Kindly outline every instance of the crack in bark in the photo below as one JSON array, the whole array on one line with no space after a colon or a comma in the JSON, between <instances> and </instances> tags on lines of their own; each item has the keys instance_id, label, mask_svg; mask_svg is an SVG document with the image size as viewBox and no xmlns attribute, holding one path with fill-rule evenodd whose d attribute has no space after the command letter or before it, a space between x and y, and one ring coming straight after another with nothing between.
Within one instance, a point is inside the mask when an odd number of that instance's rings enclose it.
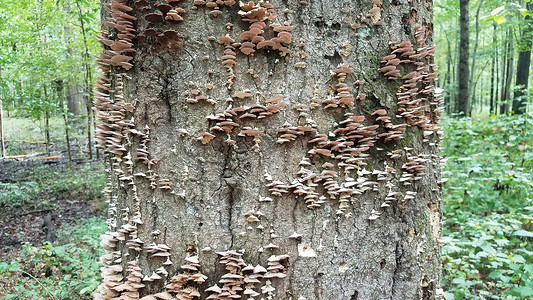
<instances>
[{"instance_id":1,"label":"crack in bark","mask_svg":"<svg viewBox=\"0 0 533 300\"><path fill-rule=\"evenodd\" d=\"M392 292L391 299L395 299L396 291L395 293L396 286L399 280L398 276L401 269L401 260L402 256L400 243L396 241L395 251L394 249L395 257L395 267L393 272L391 290Z\"/></svg>"},{"instance_id":2,"label":"crack in bark","mask_svg":"<svg viewBox=\"0 0 533 300\"><path fill-rule=\"evenodd\" d=\"M227 225L228 231L231 237L229 249L233 248L235 237L233 232L232 223L234 217L233 215L234 203L235 205L234 193L236 184L232 176L228 177L224 177L227 170L230 170L229 165L231 158L231 149L227 148L225 152L224 163L224 167L221 173L221 187L225 183L229 189L228 198L228 218Z\"/></svg>"}]
</instances>

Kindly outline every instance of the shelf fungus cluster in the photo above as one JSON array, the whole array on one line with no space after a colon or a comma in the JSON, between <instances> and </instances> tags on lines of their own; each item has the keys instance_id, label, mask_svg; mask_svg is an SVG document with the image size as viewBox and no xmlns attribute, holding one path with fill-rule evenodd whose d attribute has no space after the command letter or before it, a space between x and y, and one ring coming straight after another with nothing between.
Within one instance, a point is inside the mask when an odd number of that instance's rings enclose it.
<instances>
[{"instance_id":1,"label":"shelf fungus cluster","mask_svg":"<svg viewBox=\"0 0 533 300\"><path fill-rule=\"evenodd\" d=\"M197 255L191 255L185 258L186 264L180 267L183 271L183 273L175 275L170 279L170 283L166 287L167 291L174 294L176 298L171 299L190 300L200 297L200 292L197 286L203 284L207 280L207 276L206 276L199 271L200 263Z\"/></svg>"},{"instance_id":2,"label":"shelf fungus cluster","mask_svg":"<svg viewBox=\"0 0 533 300\"><path fill-rule=\"evenodd\" d=\"M274 6L270 3L261 1L256 4L251 1L246 3L240 2L240 9L239 14L243 21L250 24L247 30L243 31L239 36L240 42L235 41L229 34L221 36L216 39L219 43L224 45L225 49L222 58L222 65L225 67L228 74L227 85L228 89L231 89L235 78L234 67L236 63L237 52L247 55L253 55L257 50L266 49L277 50L282 57L292 52L287 47L292 41L292 27L287 24L272 24L268 26L265 22L274 20ZM265 38L264 32L269 26L275 35L275 36L269 39ZM223 4L227 1L219 0L215 2ZM218 7L213 0L211 7ZM230 29L233 25L229 23L225 26ZM222 12L216 9L210 12ZM204 2L207 7L209 2ZM215 40L214 36L211 40Z\"/></svg>"},{"instance_id":3,"label":"shelf fungus cluster","mask_svg":"<svg viewBox=\"0 0 533 300\"><path fill-rule=\"evenodd\" d=\"M193 8L196 9L201 6L205 6L211 9L211 10L210 14L215 17L219 17L222 13L221 9L225 6L230 7L236 4L236 0L194 0L193 3Z\"/></svg>"},{"instance_id":4,"label":"shelf fungus cluster","mask_svg":"<svg viewBox=\"0 0 533 300\"><path fill-rule=\"evenodd\" d=\"M242 41L240 51L246 55L251 55L256 51L264 48L269 49L278 50L281 56L285 56L291 52L286 46L292 42L292 27L287 25L272 24L271 27L276 36L270 39L266 39L263 35L266 26L265 21L267 20L272 21L274 18L274 7L271 3L260 1L256 4L251 1L247 3L241 3L240 8L239 15L241 15L243 21L250 23L249 29L241 33L239 37Z\"/></svg>"},{"instance_id":5,"label":"shelf fungus cluster","mask_svg":"<svg viewBox=\"0 0 533 300\"><path fill-rule=\"evenodd\" d=\"M354 97L352 93L351 94L352 88L346 81L346 77L353 72L352 71L348 64L338 65L338 67L332 71L332 75L338 82L331 91L333 94L332 98L321 101L325 109L341 107L343 108L354 105ZM359 100L363 100L363 96L360 96Z\"/></svg>"},{"instance_id":6,"label":"shelf fungus cluster","mask_svg":"<svg viewBox=\"0 0 533 300\"><path fill-rule=\"evenodd\" d=\"M190 104L194 104L200 102L205 102L211 104L215 104L218 102L217 101L205 95L202 95L202 92L198 89L192 89L190 90L185 93L187 97L186 102ZM210 89L211 85L207 85L206 90L206 91Z\"/></svg>"},{"instance_id":7,"label":"shelf fungus cluster","mask_svg":"<svg viewBox=\"0 0 533 300\"><path fill-rule=\"evenodd\" d=\"M281 196L290 193L303 198L307 207L312 209L320 207L327 199L338 199L340 204L337 214L349 216L347 209L353 196L360 195L369 190L376 190L379 182L385 182L388 177L387 171L380 172L376 171L372 172L363 169L367 165L366 158L371 155L366 152L372 147L378 139L378 131L379 125L364 125L365 116L346 113L346 119L340 122L336 129L328 134L320 133L311 126L289 127L278 129L278 133L282 133L277 143L288 143L295 139L298 134L302 135L308 132L312 135L307 143L313 147L299 163L300 167L295 179L289 184L273 180L270 175L266 176L269 192L274 196ZM375 181L371 176L377 177ZM378 111L379 114L385 111Z\"/></svg>"},{"instance_id":8,"label":"shelf fungus cluster","mask_svg":"<svg viewBox=\"0 0 533 300\"><path fill-rule=\"evenodd\" d=\"M231 108L226 110L222 113L218 113L214 115L210 115L206 117L209 122L214 122L214 125L209 128L209 132L200 133L200 137L196 138L204 144L206 144L216 137L215 133L227 133L227 138L225 141L227 144L236 148L237 141L230 134L234 129L239 128L238 137L253 137L254 141L253 150L259 150L260 137L263 133L262 131L246 126L241 126L241 124L249 120L251 121L265 118L280 111L285 105L282 101L282 97L277 96L266 99L266 105L256 104L249 106ZM251 97L252 95L249 91L233 93L233 97L242 99Z\"/></svg>"},{"instance_id":9,"label":"shelf fungus cluster","mask_svg":"<svg viewBox=\"0 0 533 300\"><path fill-rule=\"evenodd\" d=\"M217 252L220 257L220 263L224 264L225 268L228 272L222 276L218 283L205 290L211 293L207 298L217 300L246 299L270 299L274 299L276 289L272 285L272 279L281 278L285 278L289 265L289 255L274 255L268 258L268 268L258 265L254 266L250 264L246 264L242 257L241 253L233 251Z\"/></svg>"},{"instance_id":10,"label":"shelf fungus cluster","mask_svg":"<svg viewBox=\"0 0 533 300\"><path fill-rule=\"evenodd\" d=\"M382 18L382 13L381 0L373 0L373 7L368 11L367 15L363 17L361 21L364 23L372 22L372 24L378 26L383 25L384 21Z\"/></svg>"},{"instance_id":11,"label":"shelf fungus cluster","mask_svg":"<svg viewBox=\"0 0 533 300\"><path fill-rule=\"evenodd\" d=\"M135 52L132 41L135 37L135 30L133 26L133 22L137 18L127 13L132 12L132 8L127 5L125 0L114 0L109 3L104 4L104 9L109 13L109 17L102 23L109 27L109 32L102 32L102 36L99 36L103 49L99 58L98 63L102 68L109 69L110 66L120 67L128 70L132 67L131 60L133 59L132 54Z\"/></svg>"},{"instance_id":12,"label":"shelf fungus cluster","mask_svg":"<svg viewBox=\"0 0 533 300\"><path fill-rule=\"evenodd\" d=\"M162 30L155 27L160 27L164 24L172 25L177 23L183 21L183 14L186 12L184 8L176 6L179 4L180 0L168 0L165 2L161 2L151 3L146 0L139 0L134 3L136 10L142 15L142 19L146 22L146 26L138 26L141 28L146 28L143 32L139 32L136 36L136 40L145 47L149 47L152 53L159 53L167 51L179 49L182 43L182 36L175 30L172 29Z\"/></svg>"},{"instance_id":13,"label":"shelf fungus cluster","mask_svg":"<svg viewBox=\"0 0 533 300\"><path fill-rule=\"evenodd\" d=\"M398 102L398 112L400 116L405 118L408 125L422 128L426 138L434 133L440 136L441 134L438 124L443 109L439 106L443 103L438 97L434 97L435 91L435 87L432 83L437 76L436 72L437 68L433 61L435 46L429 46L426 42L425 28L421 25L415 25L415 35L417 46L416 51L410 41L405 41L398 43L391 43L392 53L384 58L383 63L386 65L378 70L392 80L399 79L401 70L397 67L403 66L406 74L401 77L403 84L397 92ZM414 66L414 70L410 72L411 66Z\"/></svg>"},{"instance_id":14,"label":"shelf fungus cluster","mask_svg":"<svg viewBox=\"0 0 533 300\"><path fill-rule=\"evenodd\" d=\"M375 142L393 143L404 138L405 132L409 126L422 128L424 142L430 142L432 134L441 135L438 125L441 109L441 100L434 97L435 88L432 83L436 76L435 66L432 62L434 48L427 45L423 27L417 24L415 36L417 43L416 51L410 41L391 44L393 52L383 59L383 67L378 70L391 80L403 79L404 83L398 91L398 114L389 114L386 109L378 109L366 116L346 112L345 117L331 133L321 133L315 125L293 126L288 123L278 130L278 144L290 143L300 136L309 135L308 144L313 147L299 163L300 167L295 179L290 183L274 180L268 174L266 187L271 195L279 197L290 194L303 198L307 207L312 209L320 207L327 199L338 199L339 205L336 214L350 216L349 208L351 201L369 190L385 196L380 208L388 207L395 201L405 205L409 200L414 199L416 193L408 188L413 182L419 180L425 175L426 164L429 160L436 161L436 155L423 154L417 155L412 154L412 148L393 150L389 157L380 162L372 161L373 170L367 171L369 152L371 148L378 152L384 149L375 146ZM346 83L346 77L353 72L347 64L338 66L331 74L339 82L330 91L330 99L320 101L316 95L312 100L311 109L317 108L317 103L323 104L325 109L347 108L354 105L354 97L351 93L352 86ZM373 210L369 217L370 221L378 219L382 213L378 210ZM378 16L381 9L381 1L374 1L374 15ZM397 159L403 160L400 173L394 167ZM361 93L356 98L362 100L367 96ZM408 71L412 65L416 67L414 71ZM436 142L431 142L429 146L435 146ZM407 72L403 77L401 72ZM358 85L358 80L353 85Z\"/></svg>"}]
</instances>

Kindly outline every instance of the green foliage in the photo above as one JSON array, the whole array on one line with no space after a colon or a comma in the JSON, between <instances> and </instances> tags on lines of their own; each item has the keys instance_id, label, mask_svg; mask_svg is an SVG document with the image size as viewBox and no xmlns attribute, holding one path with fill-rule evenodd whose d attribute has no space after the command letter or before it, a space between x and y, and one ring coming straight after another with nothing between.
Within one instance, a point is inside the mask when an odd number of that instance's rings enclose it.
<instances>
[{"instance_id":1,"label":"green foliage","mask_svg":"<svg viewBox=\"0 0 533 300\"><path fill-rule=\"evenodd\" d=\"M26 205L31 202L33 198L36 194L39 187L37 183L30 181L31 182L11 183L0 183L0 207L5 207L10 208L21 207Z\"/></svg>"},{"instance_id":2,"label":"green foliage","mask_svg":"<svg viewBox=\"0 0 533 300\"><path fill-rule=\"evenodd\" d=\"M533 119L529 116L494 116L485 122L474 122L469 119L448 119L444 121L445 134L443 154L449 159L442 176L450 178L444 186L443 210L444 214L443 239L443 256L444 270L443 285L447 293L447 299L529 299L533 297L533 227L531 223L533 210L532 202L533 198Z\"/></svg>"},{"instance_id":3,"label":"green foliage","mask_svg":"<svg viewBox=\"0 0 533 300\"><path fill-rule=\"evenodd\" d=\"M448 163L442 175L450 180L445 186L447 194L444 204L449 212L461 213L458 209L466 206L480 212L511 212L524 206L525 202L533 200L533 152L531 144L533 140L533 118L526 116L500 116L491 118L486 122L473 123L471 119L447 120L444 126L446 132L443 155L448 158Z\"/></svg>"},{"instance_id":4,"label":"green foliage","mask_svg":"<svg viewBox=\"0 0 533 300\"><path fill-rule=\"evenodd\" d=\"M508 62L508 55L516 56L519 51L526 50L527 42L532 39L528 34L524 35L524 31L530 23L525 16L533 16L533 11L527 9L526 1L492 0L470 0L468 5L469 11L469 25L470 69L472 81L470 85L472 112L476 115L486 116L492 113L498 113L500 105L508 104L514 96L503 93L503 89L512 89L505 80L506 72L505 66ZM459 20L459 0L435 0L434 5L434 18L436 53L435 58L436 64L440 66L438 87L443 88L448 113L455 112L454 105L457 89L457 73L459 34L458 26ZM513 76L509 82L511 86L515 84L516 69L517 59L510 68ZM529 92L526 96L531 104L531 96ZM513 42L513 47L509 47L509 42ZM509 55L507 51L514 51ZM491 108L490 101L494 101ZM476 22L479 11L479 18Z\"/></svg>"},{"instance_id":5,"label":"green foliage","mask_svg":"<svg viewBox=\"0 0 533 300\"><path fill-rule=\"evenodd\" d=\"M0 296L5 299L91 299L91 295L99 284L100 280L98 257L104 253L99 244L99 236L105 232L106 226L103 217L95 217L81 221L72 227L59 232L57 245L46 244L40 247L29 245L24 245L18 257L6 262L0 262L0 281L16 283L10 287L3 287L0 291Z\"/></svg>"},{"instance_id":6,"label":"green foliage","mask_svg":"<svg viewBox=\"0 0 533 300\"><path fill-rule=\"evenodd\" d=\"M94 59L99 50L95 35L99 26L99 0L88 1L70 0L59 1L53 0L30 1L2 0L0 4L0 65L1 69L0 86L0 98L3 102L5 110L14 110L20 115L37 119L42 118L45 112L52 113L62 109L59 104L59 98L64 97L59 87L68 85L75 86L83 86L85 79L85 67L95 71L96 67ZM88 78L91 84L96 79L92 70L92 78ZM81 29L80 20L84 21L84 30Z\"/></svg>"},{"instance_id":7,"label":"green foliage","mask_svg":"<svg viewBox=\"0 0 533 300\"><path fill-rule=\"evenodd\" d=\"M105 184L105 178L100 165L94 166L88 164L82 166L78 169L66 169L50 170L50 168L46 166L40 166L34 169L27 179L29 179L38 183L41 188L41 192L46 193L44 194L58 196L71 193L72 192L84 192L84 199L93 199L99 196Z\"/></svg>"},{"instance_id":8,"label":"green foliage","mask_svg":"<svg viewBox=\"0 0 533 300\"><path fill-rule=\"evenodd\" d=\"M105 185L105 177L103 174L101 165L85 165L81 166L77 169L63 168L57 168L53 169L45 165L36 167L28 174L24 176L26 181L14 183L0 183L0 211L15 208L23 207L27 210L35 209L50 208L54 207L58 205L53 199L63 199L69 196L83 196L83 198L95 201L99 198L101 191Z\"/></svg>"}]
</instances>

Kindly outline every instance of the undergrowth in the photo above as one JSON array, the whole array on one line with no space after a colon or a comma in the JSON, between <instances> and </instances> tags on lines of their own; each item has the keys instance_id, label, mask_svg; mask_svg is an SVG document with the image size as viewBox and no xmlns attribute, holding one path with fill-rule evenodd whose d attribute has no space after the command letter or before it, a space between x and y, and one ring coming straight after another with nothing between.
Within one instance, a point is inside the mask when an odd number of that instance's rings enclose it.
<instances>
[{"instance_id":1,"label":"undergrowth","mask_svg":"<svg viewBox=\"0 0 533 300\"><path fill-rule=\"evenodd\" d=\"M443 285L446 292L446 299L532 299L533 292L533 227L531 223L533 211L533 118L529 116L495 116L484 122L474 122L469 119L448 119L443 122L445 133L443 154L448 160L442 176L449 179L444 185L443 211L444 215L443 234Z\"/></svg>"},{"instance_id":2,"label":"undergrowth","mask_svg":"<svg viewBox=\"0 0 533 300\"><path fill-rule=\"evenodd\" d=\"M39 166L24 174L21 179L13 183L9 182L5 183L0 182L0 211L6 211L24 208L25 210L54 208L59 205L57 199L75 198L93 201L97 209L101 209L104 204L97 201L105 184L105 177L103 174L103 167L100 163L96 165L86 164L76 168L58 167L52 168L46 165Z\"/></svg>"},{"instance_id":3,"label":"undergrowth","mask_svg":"<svg viewBox=\"0 0 533 300\"><path fill-rule=\"evenodd\" d=\"M53 245L48 243L41 246L25 245L22 248L18 257L7 262L0 262L0 299L32 299L36 300L43 299L90 299L93 292L100 283L98 258L104 253L99 244L99 236L105 232L106 226L103 217L93 217L79 222L76 226L58 231L58 241Z\"/></svg>"}]
</instances>

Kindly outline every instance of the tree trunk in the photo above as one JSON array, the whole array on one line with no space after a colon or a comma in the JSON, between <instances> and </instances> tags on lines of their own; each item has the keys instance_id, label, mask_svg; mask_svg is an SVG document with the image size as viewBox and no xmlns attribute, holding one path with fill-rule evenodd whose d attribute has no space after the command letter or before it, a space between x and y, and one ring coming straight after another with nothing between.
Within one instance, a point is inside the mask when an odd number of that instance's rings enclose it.
<instances>
[{"instance_id":1,"label":"tree trunk","mask_svg":"<svg viewBox=\"0 0 533 300\"><path fill-rule=\"evenodd\" d=\"M1 157L5 157L6 155L5 144L4 139L5 141L3 125L4 121L3 120L3 101L1 96L0 98L0 151ZM1 67L0 69L0 79L2 78Z\"/></svg>"},{"instance_id":2,"label":"tree trunk","mask_svg":"<svg viewBox=\"0 0 533 300\"><path fill-rule=\"evenodd\" d=\"M493 34L492 47L493 49L491 62L491 66L490 89L490 96L489 100L490 104L490 108L489 113L492 114L496 114L496 98L498 93L497 91L498 81L495 81L495 74L497 77L497 71L498 73L497 66L497 46L496 25L496 21L493 24Z\"/></svg>"},{"instance_id":3,"label":"tree trunk","mask_svg":"<svg viewBox=\"0 0 533 300\"><path fill-rule=\"evenodd\" d=\"M456 102L456 112L461 113L465 116L470 116L471 107L470 103L469 66L469 14L468 6L469 0L460 0L460 31L459 54L459 58L457 72L457 78L458 86Z\"/></svg>"},{"instance_id":4,"label":"tree trunk","mask_svg":"<svg viewBox=\"0 0 533 300\"><path fill-rule=\"evenodd\" d=\"M66 110L65 108L63 99L68 97L68 92L66 93L64 92L63 83L60 81L56 81L56 91L57 95L59 98L59 107L63 118L65 129L65 140L67 148L67 153L68 157L69 165L72 169L73 164L72 163L72 159L70 139L70 128L68 114L69 110L68 109L68 103Z\"/></svg>"},{"instance_id":5,"label":"tree trunk","mask_svg":"<svg viewBox=\"0 0 533 300\"><path fill-rule=\"evenodd\" d=\"M513 75L514 57L514 46L512 34L512 28L508 29L507 37L505 62L505 66L504 71L505 73L503 77L504 79L502 88L502 92L500 110L500 114L507 114L509 111L511 92L511 84Z\"/></svg>"},{"instance_id":6,"label":"tree trunk","mask_svg":"<svg viewBox=\"0 0 533 300\"><path fill-rule=\"evenodd\" d=\"M48 104L47 103L44 109L45 115L45 136L46 150L48 154L49 156L50 154L50 147L52 146L50 136L50 127L49 123L50 115L50 108ZM45 101L48 102L49 100L46 85L43 86Z\"/></svg>"},{"instance_id":7,"label":"tree trunk","mask_svg":"<svg viewBox=\"0 0 533 300\"><path fill-rule=\"evenodd\" d=\"M84 49L85 51L82 55L82 60L85 71L84 78L84 92L87 115L87 129L88 147L89 159L93 159L93 146L92 131L96 125L93 120L93 116L92 93L91 81L92 73L91 68L89 64L89 53L86 35L85 24L81 8L80 3L76 0L76 4L84 45Z\"/></svg>"},{"instance_id":8,"label":"tree trunk","mask_svg":"<svg viewBox=\"0 0 533 300\"><path fill-rule=\"evenodd\" d=\"M2 99L0 99L0 151L1 157L5 157L6 155L5 144L4 140L5 140L4 136L3 123L3 110Z\"/></svg>"},{"instance_id":9,"label":"tree trunk","mask_svg":"<svg viewBox=\"0 0 533 300\"><path fill-rule=\"evenodd\" d=\"M447 113L451 113L452 98L451 87L452 68L451 64L452 62L452 50L450 44L450 40L446 34L447 46L447 59L446 66L447 64L446 75L444 81L444 87L442 88L445 88L447 92L445 93L444 104Z\"/></svg>"},{"instance_id":10,"label":"tree trunk","mask_svg":"<svg viewBox=\"0 0 533 300\"><path fill-rule=\"evenodd\" d=\"M99 63L102 67L95 102L100 122L96 135L110 165L106 193L110 203L109 230L101 242L107 252L102 258L104 280L94 297L98 299L256 299L436 299L440 298L440 175L438 141L441 134L438 124L441 100L434 98L435 66L433 62L431 2L370 2L292 1L239 5L229 0L218 11L201 5L191 10L191 1L158 5L166 16L150 14L141 0L130 13L125 0L104 5L106 25L102 38L104 50ZM126 13L137 17L135 24L136 38L132 40Z\"/></svg>"},{"instance_id":11,"label":"tree trunk","mask_svg":"<svg viewBox=\"0 0 533 300\"><path fill-rule=\"evenodd\" d=\"M82 94L80 91L80 87L75 85L69 84L66 89L67 93L67 103L68 109L70 113L76 116L86 115L86 106L84 102L84 97L83 99ZM69 50L66 51L69 52Z\"/></svg>"},{"instance_id":12,"label":"tree trunk","mask_svg":"<svg viewBox=\"0 0 533 300\"><path fill-rule=\"evenodd\" d=\"M472 55L470 71L469 86L468 85L469 91L469 95L472 95L472 102L471 106L470 111L472 111L475 104L475 99L476 93L474 80L475 74L475 70L477 58L477 53L479 41L479 16L482 4L483 4L483 0L480 0L479 4L476 11L475 23L476 35L475 33L474 47Z\"/></svg>"},{"instance_id":13,"label":"tree trunk","mask_svg":"<svg viewBox=\"0 0 533 300\"><path fill-rule=\"evenodd\" d=\"M513 111L518 114L523 114L526 112L527 104L527 92L529 75L529 71L531 63L531 51L533 35L533 29L532 18L527 14L525 27L523 30L521 39L520 50L518 56L516 78L516 86L519 88L514 92L513 103ZM533 5L530 1L527 5L528 12L532 12Z\"/></svg>"}]
</instances>

